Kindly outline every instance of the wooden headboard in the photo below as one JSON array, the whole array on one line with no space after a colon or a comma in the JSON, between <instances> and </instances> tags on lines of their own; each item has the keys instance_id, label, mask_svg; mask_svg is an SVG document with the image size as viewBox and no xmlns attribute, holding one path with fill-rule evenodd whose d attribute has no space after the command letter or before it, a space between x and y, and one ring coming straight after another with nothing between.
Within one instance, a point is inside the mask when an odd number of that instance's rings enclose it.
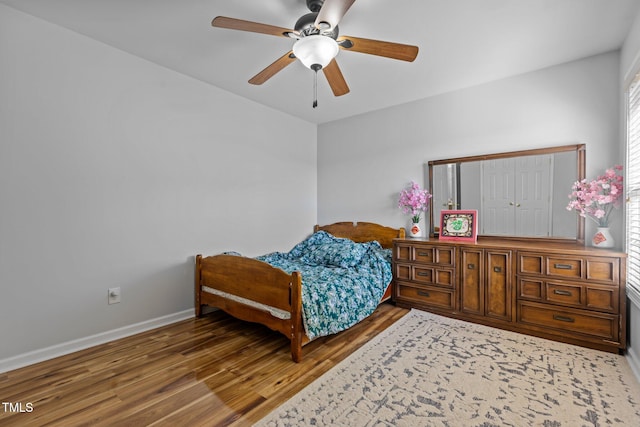
<instances>
[{"instance_id":1,"label":"wooden headboard","mask_svg":"<svg viewBox=\"0 0 640 427\"><path fill-rule=\"evenodd\" d=\"M314 233L321 230L327 232L337 237L348 238L356 242L366 242L375 240L379 242L383 248L391 248L393 245L393 238L405 238L405 228L395 228L383 226L379 224L367 222L338 222L332 224L321 226L315 224Z\"/></svg>"}]
</instances>

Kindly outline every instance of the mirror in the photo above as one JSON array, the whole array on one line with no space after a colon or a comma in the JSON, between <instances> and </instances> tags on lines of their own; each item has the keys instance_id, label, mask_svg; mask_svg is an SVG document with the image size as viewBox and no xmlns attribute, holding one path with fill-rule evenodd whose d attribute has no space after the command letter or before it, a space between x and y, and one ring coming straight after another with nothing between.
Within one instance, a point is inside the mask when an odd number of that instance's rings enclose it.
<instances>
[{"instance_id":1,"label":"mirror","mask_svg":"<svg viewBox=\"0 0 640 427\"><path fill-rule=\"evenodd\" d=\"M428 161L428 188L433 197L429 206L430 237L438 236L441 211L449 209L476 209L478 213L478 235L524 239L537 239L584 242L584 219L572 211L566 210L573 182L585 178L585 144L564 146Z\"/></svg>"}]
</instances>

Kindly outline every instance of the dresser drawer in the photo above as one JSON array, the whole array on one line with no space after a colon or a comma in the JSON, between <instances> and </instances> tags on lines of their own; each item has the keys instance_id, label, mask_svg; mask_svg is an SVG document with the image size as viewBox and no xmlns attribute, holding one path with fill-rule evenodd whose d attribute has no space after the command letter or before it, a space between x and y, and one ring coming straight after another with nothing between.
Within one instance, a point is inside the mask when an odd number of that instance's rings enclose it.
<instances>
[{"instance_id":1,"label":"dresser drawer","mask_svg":"<svg viewBox=\"0 0 640 427\"><path fill-rule=\"evenodd\" d=\"M597 286L588 286L586 289L586 295L585 304L588 309L607 311L614 313L619 313L619 302L620 298L619 294L619 290L617 287Z\"/></svg>"},{"instance_id":2,"label":"dresser drawer","mask_svg":"<svg viewBox=\"0 0 640 427\"><path fill-rule=\"evenodd\" d=\"M546 274L552 276L559 276L578 279L582 278L584 273L584 259L580 258L559 257L546 257Z\"/></svg>"},{"instance_id":3,"label":"dresser drawer","mask_svg":"<svg viewBox=\"0 0 640 427\"><path fill-rule=\"evenodd\" d=\"M432 287L418 286L402 283L396 283L396 299L409 301L409 302L441 308L451 309L455 309L455 294L452 290L440 289L435 289Z\"/></svg>"},{"instance_id":4,"label":"dresser drawer","mask_svg":"<svg viewBox=\"0 0 640 427\"><path fill-rule=\"evenodd\" d=\"M577 309L561 308L550 305L546 305L529 302L520 302L518 309L518 322L548 329L570 333L577 333L605 339L613 341L618 341L618 316L614 315Z\"/></svg>"},{"instance_id":5,"label":"dresser drawer","mask_svg":"<svg viewBox=\"0 0 640 427\"><path fill-rule=\"evenodd\" d=\"M412 261L412 246L407 244L395 244L394 247L393 257L394 261L407 262Z\"/></svg>"},{"instance_id":6,"label":"dresser drawer","mask_svg":"<svg viewBox=\"0 0 640 427\"><path fill-rule=\"evenodd\" d=\"M523 275L541 276L594 281L616 285L619 284L620 279L619 275L620 267L620 258L608 257L578 256L558 255L545 255L538 253L519 252L518 259L518 274Z\"/></svg>"},{"instance_id":7,"label":"dresser drawer","mask_svg":"<svg viewBox=\"0 0 640 427\"><path fill-rule=\"evenodd\" d=\"M424 263L436 263L436 259L437 257L436 252L436 248L430 247L424 247L418 246L416 247L412 247L412 261Z\"/></svg>"},{"instance_id":8,"label":"dresser drawer","mask_svg":"<svg viewBox=\"0 0 640 427\"><path fill-rule=\"evenodd\" d=\"M442 266L453 266L455 259L453 247L449 247L431 246L415 244L416 245L406 244L395 244L394 259L401 262L412 262L424 264L436 264Z\"/></svg>"},{"instance_id":9,"label":"dresser drawer","mask_svg":"<svg viewBox=\"0 0 640 427\"><path fill-rule=\"evenodd\" d=\"M539 278L519 277L517 284L518 294L518 299L525 299L537 301L544 301L545 297L545 281Z\"/></svg>"},{"instance_id":10,"label":"dresser drawer","mask_svg":"<svg viewBox=\"0 0 640 427\"><path fill-rule=\"evenodd\" d=\"M599 258L587 258L586 270L586 279L606 283L614 284L616 285L620 283L620 279L619 275L620 269L620 258L601 257Z\"/></svg>"},{"instance_id":11,"label":"dresser drawer","mask_svg":"<svg viewBox=\"0 0 640 427\"><path fill-rule=\"evenodd\" d=\"M543 275L545 267L545 259L544 255L532 253L520 252L518 253L517 272L520 274Z\"/></svg>"},{"instance_id":12,"label":"dresser drawer","mask_svg":"<svg viewBox=\"0 0 640 427\"><path fill-rule=\"evenodd\" d=\"M548 282L546 288L546 301L562 305L582 306L584 302L584 286L577 284L559 284L551 282Z\"/></svg>"},{"instance_id":13,"label":"dresser drawer","mask_svg":"<svg viewBox=\"0 0 640 427\"><path fill-rule=\"evenodd\" d=\"M619 306L619 288L615 286L592 284L583 282L561 281L538 279L526 277L520 277L518 280L518 299L526 300L587 309L617 313Z\"/></svg>"},{"instance_id":14,"label":"dresser drawer","mask_svg":"<svg viewBox=\"0 0 640 427\"><path fill-rule=\"evenodd\" d=\"M430 284L454 288L455 286L454 273L452 269L445 269L434 266L411 264L395 264L395 278L398 280L410 281L423 284Z\"/></svg>"}]
</instances>

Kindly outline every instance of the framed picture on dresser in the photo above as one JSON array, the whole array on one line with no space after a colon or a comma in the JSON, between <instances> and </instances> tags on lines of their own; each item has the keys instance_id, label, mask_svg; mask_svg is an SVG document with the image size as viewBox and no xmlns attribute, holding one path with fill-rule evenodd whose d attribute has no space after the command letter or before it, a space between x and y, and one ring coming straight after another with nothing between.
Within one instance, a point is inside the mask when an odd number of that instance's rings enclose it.
<instances>
[{"instance_id":1,"label":"framed picture on dresser","mask_svg":"<svg viewBox=\"0 0 640 427\"><path fill-rule=\"evenodd\" d=\"M469 241L473 242L477 241L477 232L478 210L442 210L441 213L439 240Z\"/></svg>"}]
</instances>

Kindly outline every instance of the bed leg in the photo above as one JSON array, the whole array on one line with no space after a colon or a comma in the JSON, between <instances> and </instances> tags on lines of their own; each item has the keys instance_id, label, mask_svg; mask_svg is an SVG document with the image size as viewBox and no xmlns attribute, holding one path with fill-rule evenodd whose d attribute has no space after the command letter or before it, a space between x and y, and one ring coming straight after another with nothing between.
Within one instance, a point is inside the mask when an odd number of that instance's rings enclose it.
<instances>
[{"instance_id":1,"label":"bed leg","mask_svg":"<svg viewBox=\"0 0 640 427\"><path fill-rule=\"evenodd\" d=\"M302 311L302 289L301 276L299 272L295 271L292 274L291 288L290 292L291 304L291 326L292 330L291 341L291 356L294 362L299 363L302 359L302 344L303 334Z\"/></svg>"},{"instance_id":2,"label":"bed leg","mask_svg":"<svg viewBox=\"0 0 640 427\"><path fill-rule=\"evenodd\" d=\"M298 363L302 361L302 349L300 340L292 339L291 342L291 354L292 360L296 363Z\"/></svg>"}]
</instances>

